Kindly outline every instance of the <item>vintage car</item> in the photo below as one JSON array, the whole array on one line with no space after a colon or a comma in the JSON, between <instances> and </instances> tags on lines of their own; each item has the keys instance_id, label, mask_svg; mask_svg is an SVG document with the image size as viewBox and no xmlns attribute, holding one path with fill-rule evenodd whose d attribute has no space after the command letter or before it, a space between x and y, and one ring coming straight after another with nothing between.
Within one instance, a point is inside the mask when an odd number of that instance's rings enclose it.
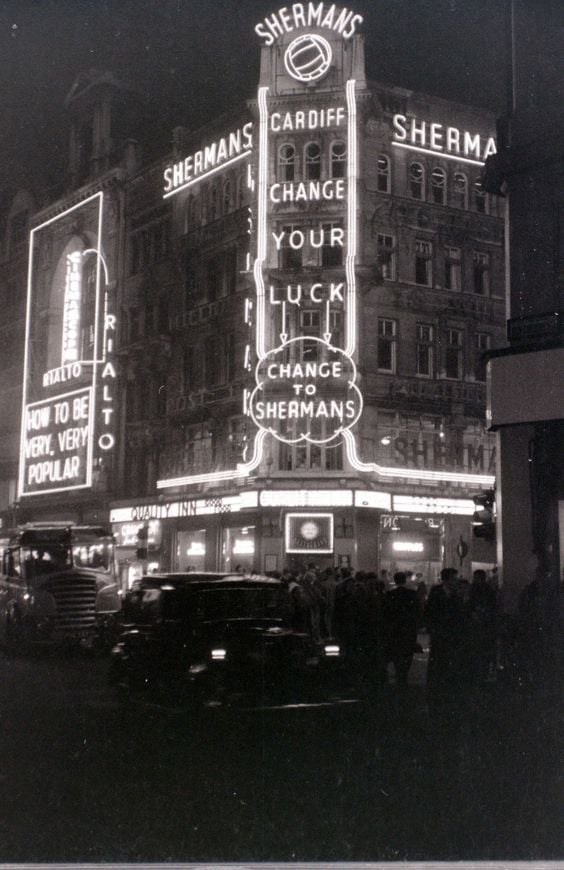
<instances>
[{"instance_id":1,"label":"vintage car","mask_svg":"<svg viewBox=\"0 0 564 870\"><path fill-rule=\"evenodd\" d=\"M346 674L339 645L331 640L315 640L295 623L292 596L287 586L280 580L264 576L231 574L169 573L142 577L125 600L123 632L112 653L110 679L121 699L134 699L185 707L242 705L261 706L314 702L336 702L347 694Z\"/></svg>"}]
</instances>

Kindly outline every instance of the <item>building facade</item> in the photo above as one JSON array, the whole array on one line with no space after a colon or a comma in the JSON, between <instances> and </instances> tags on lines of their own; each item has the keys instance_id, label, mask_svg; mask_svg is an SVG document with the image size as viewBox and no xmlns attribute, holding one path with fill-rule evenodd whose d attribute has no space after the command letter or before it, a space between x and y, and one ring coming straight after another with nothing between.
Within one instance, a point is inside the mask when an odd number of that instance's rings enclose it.
<instances>
[{"instance_id":1,"label":"building facade","mask_svg":"<svg viewBox=\"0 0 564 870\"><path fill-rule=\"evenodd\" d=\"M485 353L505 342L503 215L497 197L483 192L479 180L484 162L496 150L493 120L487 112L366 80L360 20L350 12L296 16L284 10L256 25L262 48L256 97L198 131L175 128L172 153L141 169L123 159L107 194L111 206L99 222L104 251L83 218L88 243L63 253L93 249L95 301L110 319L93 321L94 366L82 366L72 389L88 389L90 429L74 495L83 512L94 489L115 531L126 576L142 567L276 570L308 564L415 570L432 582L443 564L493 566L495 545L472 535L473 497L495 485L496 440L485 428ZM22 430L24 453L19 501L30 513L52 512L60 494L29 490L30 466L44 464L50 429ZM48 408L60 385L24 397L25 411ZM81 350L76 361L36 362L40 376L90 358ZM52 433L70 448L59 459L75 456L73 437L62 427ZM66 286L61 271L44 279L46 286ZM51 209L63 214L75 201L67 197ZM46 316L65 324L64 304ZM36 217L34 227L45 227L52 211ZM96 488L90 469L99 468Z\"/></svg>"},{"instance_id":2,"label":"building facade","mask_svg":"<svg viewBox=\"0 0 564 870\"><path fill-rule=\"evenodd\" d=\"M562 268L564 201L564 126L562 120L562 31L564 12L560 3L547 2L539 19L524 1L512 2L512 76L507 117L502 120L499 153L489 158L484 181L489 189L505 196L508 210L508 348L490 361L489 422L499 437L498 544L499 567L503 574L507 610L516 610L523 587L540 577L546 606L546 623L552 625L559 610L560 584L564 574L564 479L561 468L564 443L564 402L562 384L564 377L563 325L564 289ZM543 45L543 54L531 53L531 45Z\"/></svg>"}]
</instances>

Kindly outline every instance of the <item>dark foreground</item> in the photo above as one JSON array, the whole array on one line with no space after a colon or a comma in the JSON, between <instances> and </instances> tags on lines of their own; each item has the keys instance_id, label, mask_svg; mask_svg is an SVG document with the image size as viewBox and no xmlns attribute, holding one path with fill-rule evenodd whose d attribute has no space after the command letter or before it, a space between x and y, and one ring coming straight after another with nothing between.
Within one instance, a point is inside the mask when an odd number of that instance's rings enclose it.
<instances>
[{"instance_id":1,"label":"dark foreground","mask_svg":"<svg viewBox=\"0 0 564 870\"><path fill-rule=\"evenodd\" d=\"M1 789L0 862L251 861L336 861L494 859L558 859L564 855L561 766L563 725L558 692L547 687L506 687L503 682L489 685L459 709L427 710L420 662L414 666L413 684L402 699L391 685L370 701L335 707L299 708L261 712L208 710L196 720L155 708L120 710L106 686L107 658L83 655L6 659L0 655L0 785Z\"/></svg>"}]
</instances>

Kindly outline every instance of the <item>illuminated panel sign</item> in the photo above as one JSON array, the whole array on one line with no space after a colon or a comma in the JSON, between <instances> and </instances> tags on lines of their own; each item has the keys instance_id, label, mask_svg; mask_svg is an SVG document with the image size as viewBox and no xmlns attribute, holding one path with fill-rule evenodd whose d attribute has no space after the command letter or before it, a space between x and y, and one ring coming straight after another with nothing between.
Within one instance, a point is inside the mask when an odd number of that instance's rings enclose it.
<instances>
[{"instance_id":1,"label":"illuminated panel sign","mask_svg":"<svg viewBox=\"0 0 564 870\"><path fill-rule=\"evenodd\" d=\"M412 496L398 495L393 495L393 512L420 513L448 514L472 516L475 510L475 506L473 500L469 499L462 499L430 498Z\"/></svg>"},{"instance_id":2,"label":"illuminated panel sign","mask_svg":"<svg viewBox=\"0 0 564 870\"><path fill-rule=\"evenodd\" d=\"M385 510L387 511L391 510L391 494L384 492L370 491L359 491L354 492L355 498L354 502L356 507L361 507Z\"/></svg>"},{"instance_id":3,"label":"illuminated panel sign","mask_svg":"<svg viewBox=\"0 0 564 870\"><path fill-rule=\"evenodd\" d=\"M252 123L248 122L244 126L209 144L178 162L166 167L164 171L164 198L169 197L216 172L248 156L252 148Z\"/></svg>"},{"instance_id":4,"label":"illuminated panel sign","mask_svg":"<svg viewBox=\"0 0 564 870\"><path fill-rule=\"evenodd\" d=\"M496 145L493 137L487 137L454 127L418 119L414 117L410 118L402 114L394 114L393 119L393 145L399 147L423 153L438 155L458 161L482 166L489 155L496 154Z\"/></svg>"},{"instance_id":5,"label":"illuminated panel sign","mask_svg":"<svg viewBox=\"0 0 564 870\"><path fill-rule=\"evenodd\" d=\"M351 490L263 490L260 494L260 506L265 507L341 507L352 506L353 500L353 494Z\"/></svg>"},{"instance_id":6,"label":"illuminated panel sign","mask_svg":"<svg viewBox=\"0 0 564 870\"><path fill-rule=\"evenodd\" d=\"M110 512L110 522L136 522L154 519L161 519L229 513L251 508L256 508L258 504L258 492L250 491L238 495L197 499L189 499L153 504L145 504L113 509Z\"/></svg>"},{"instance_id":7,"label":"illuminated panel sign","mask_svg":"<svg viewBox=\"0 0 564 870\"><path fill-rule=\"evenodd\" d=\"M93 464L102 465L100 457L114 446L113 419L114 386L116 375L113 361L115 318L110 309L107 269L102 251L102 227L104 195L100 192L33 229L30 238L19 480L19 497L92 487Z\"/></svg>"},{"instance_id":8,"label":"illuminated panel sign","mask_svg":"<svg viewBox=\"0 0 564 870\"><path fill-rule=\"evenodd\" d=\"M425 548L423 542L397 541L393 541L392 545L392 549L396 552L401 553L401 552L408 553L423 553Z\"/></svg>"},{"instance_id":9,"label":"illuminated panel sign","mask_svg":"<svg viewBox=\"0 0 564 870\"><path fill-rule=\"evenodd\" d=\"M138 521L136 522L126 522L117 524L112 530L118 547L140 547L139 532L145 528L145 522ZM148 548L153 549L160 547L162 540L162 529L160 521L156 520L152 520L147 523L147 544Z\"/></svg>"},{"instance_id":10,"label":"illuminated panel sign","mask_svg":"<svg viewBox=\"0 0 564 870\"><path fill-rule=\"evenodd\" d=\"M288 513L285 518L285 535L286 553L332 553L334 548L333 527L333 515L320 513Z\"/></svg>"}]
</instances>

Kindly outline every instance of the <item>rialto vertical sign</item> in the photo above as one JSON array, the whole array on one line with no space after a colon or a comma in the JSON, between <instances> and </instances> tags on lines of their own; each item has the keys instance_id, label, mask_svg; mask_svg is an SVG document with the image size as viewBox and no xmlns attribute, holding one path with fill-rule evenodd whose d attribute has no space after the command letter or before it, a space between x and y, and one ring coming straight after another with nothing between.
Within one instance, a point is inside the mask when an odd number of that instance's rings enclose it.
<instances>
[{"instance_id":1,"label":"rialto vertical sign","mask_svg":"<svg viewBox=\"0 0 564 870\"><path fill-rule=\"evenodd\" d=\"M30 238L22 417L20 448L19 497L92 487L94 463L102 465L114 447L114 410L116 373L114 359L116 321L109 290L109 279L102 241L104 195L100 192L33 229Z\"/></svg>"},{"instance_id":2,"label":"rialto vertical sign","mask_svg":"<svg viewBox=\"0 0 564 870\"><path fill-rule=\"evenodd\" d=\"M338 444L358 421L362 411L362 396L357 386L356 355L357 157L357 83L339 65L342 42L350 39L363 19L350 10L322 3L304 3L282 8L254 28L267 46L278 42L280 60L275 79L281 84L275 94L266 85L258 90L258 168L256 180L256 247L253 322L255 341L255 387L246 394L245 408L257 426L285 444Z\"/></svg>"}]
</instances>

